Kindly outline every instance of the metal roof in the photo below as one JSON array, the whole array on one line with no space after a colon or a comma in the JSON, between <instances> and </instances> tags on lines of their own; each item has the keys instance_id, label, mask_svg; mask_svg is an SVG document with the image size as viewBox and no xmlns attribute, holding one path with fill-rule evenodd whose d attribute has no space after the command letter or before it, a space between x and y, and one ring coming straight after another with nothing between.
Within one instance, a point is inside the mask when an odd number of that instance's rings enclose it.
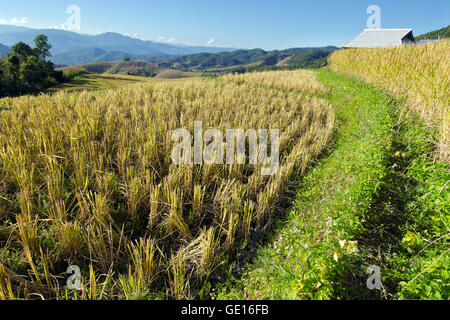
<instances>
[{"instance_id":1,"label":"metal roof","mask_svg":"<svg viewBox=\"0 0 450 320\"><path fill-rule=\"evenodd\" d=\"M390 47L401 46L403 38L413 39L412 29L367 29L355 38L344 45L343 48L369 48L386 47Z\"/></svg>"}]
</instances>

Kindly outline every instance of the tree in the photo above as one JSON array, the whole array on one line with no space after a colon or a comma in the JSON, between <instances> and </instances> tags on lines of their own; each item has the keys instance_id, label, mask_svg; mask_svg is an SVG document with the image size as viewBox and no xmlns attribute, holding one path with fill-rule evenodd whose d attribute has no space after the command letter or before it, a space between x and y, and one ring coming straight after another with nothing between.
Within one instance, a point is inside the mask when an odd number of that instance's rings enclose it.
<instances>
[{"instance_id":1,"label":"tree","mask_svg":"<svg viewBox=\"0 0 450 320\"><path fill-rule=\"evenodd\" d=\"M15 55L20 61L21 62L26 61L29 56L34 55L33 49L28 45L22 42L18 42L18 43L12 46L11 49L11 54L10 52L9 56Z\"/></svg>"},{"instance_id":2,"label":"tree","mask_svg":"<svg viewBox=\"0 0 450 320\"><path fill-rule=\"evenodd\" d=\"M128 62L130 61L130 58L129 57L125 57L124 59L123 57L123 61Z\"/></svg>"},{"instance_id":3,"label":"tree","mask_svg":"<svg viewBox=\"0 0 450 320\"><path fill-rule=\"evenodd\" d=\"M0 58L0 98L4 96L15 96L30 93L37 93L55 84L66 81L62 72L55 72L54 65L51 61L46 61L45 58L50 56L50 50L52 46L48 42L48 38L44 35L40 35L34 39L35 47L33 48L23 42L20 42L11 47L11 51L6 58Z\"/></svg>"},{"instance_id":4,"label":"tree","mask_svg":"<svg viewBox=\"0 0 450 320\"><path fill-rule=\"evenodd\" d=\"M45 57L51 57L50 48L51 50L52 46L48 41L48 37L44 35L40 34L42 35L39 35L34 39L35 49L36 54L44 60L47 58Z\"/></svg>"},{"instance_id":5,"label":"tree","mask_svg":"<svg viewBox=\"0 0 450 320\"><path fill-rule=\"evenodd\" d=\"M17 80L19 76L20 62L20 61L19 57L15 54L10 54L7 59L5 65L7 74L8 72L8 76L14 80Z\"/></svg>"},{"instance_id":6,"label":"tree","mask_svg":"<svg viewBox=\"0 0 450 320\"><path fill-rule=\"evenodd\" d=\"M19 57L15 54L10 54L7 59L3 60L3 62L1 66L2 70L2 91L0 97L5 96L12 95L16 95L20 90L21 86L19 76L20 62Z\"/></svg>"},{"instance_id":7,"label":"tree","mask_svg":"<svg viewBox=\"0 0 450 320\"><path fill-rule=\"evenodd\" d=\"M22 79L32 87L35 88L39 88L40 85L47 76L45 71L40 64L39 57L34 56L30 57L25 63L21 64L21 68L20 72Z\"/></svg>"}]
</instances>

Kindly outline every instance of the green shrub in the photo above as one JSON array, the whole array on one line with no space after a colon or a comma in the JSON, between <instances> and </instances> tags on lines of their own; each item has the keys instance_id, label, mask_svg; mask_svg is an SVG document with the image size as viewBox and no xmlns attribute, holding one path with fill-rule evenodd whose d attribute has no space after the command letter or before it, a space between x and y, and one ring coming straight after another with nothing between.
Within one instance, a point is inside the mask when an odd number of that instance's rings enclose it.
<instances>
[{"instance_id":1,"label":"green shrub","mask_svg":"<svg viewBox=\"0 0 450 320\"><path fill-rule=\"evenodd\" d=\"M80 68L70 67L64 71L64 75L66 79L71 80L84 75L88 73L86 69L82 68Z\"/></svg>"}]
</instances>

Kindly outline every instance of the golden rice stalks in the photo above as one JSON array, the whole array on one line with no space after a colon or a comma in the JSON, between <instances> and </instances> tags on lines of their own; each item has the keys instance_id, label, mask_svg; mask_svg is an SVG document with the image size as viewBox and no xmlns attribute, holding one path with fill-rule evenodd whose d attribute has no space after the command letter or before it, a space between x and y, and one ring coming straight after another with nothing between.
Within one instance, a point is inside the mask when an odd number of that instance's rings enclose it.
<instances>
[{"instance_id":1,"label":"golden rice stalks","mask_svg":"<svg viewBox=\"0 0 450 320\"><path fill-rule=\"evenodd\" d=\"M445 41L440 43L427 44L414 46L405 46L397 48L359 49L340 50L333 53L330 58L331 69L345 74L359 77L368 82L382 87L398 97L406 97L408 108L416 112L430 124L438 128L440 132L440 138L438 151L441 159L450 161L450 117L449 112L450 90L450 41Z\"/></svg>"},{"instance_id":2,"label":"golden rice stalks","mask_svg":"<svg viewBox=\"0 0 450 320\"><path fill-rule=\"evenodd\" d=\"M334 128L334 111L327 101L316 97L325 91L311 71L273 72L240 76L228 76L222 81L185 81L138 84L122 89L99 92L61 93L2 100L2 104L11 107L10 111L0 113L0 210L0 225L13 220L10 248L29 265L29 272L20 276L35 281L41 293L44 288L57 298L103 299L106 294L132 299L145 296L154 284L168 283L167 295L174 298L188 298L191 283L205 282L226 254L242 246L255 228L265 226L280 201L286 185L295 174L302 173L329 142ZM171 131L182 128L192 132L196 120L203 121L203 129L218 129L225 134L227 129L278 129L280 133L280 168L274 176L260 175L262 165L173 165L171 158L172 147ZM61 269L56 270L53 261L84 267L83 291L79 293L55 288L51 278L60 276ZM22 290L17 289L0 271L0 297L30 296ZM129 274L119 276L125 269ZM38 267L45 267L44 275ZM106 275L107 280L99 282Z\"/></svg>"}]
</instances>

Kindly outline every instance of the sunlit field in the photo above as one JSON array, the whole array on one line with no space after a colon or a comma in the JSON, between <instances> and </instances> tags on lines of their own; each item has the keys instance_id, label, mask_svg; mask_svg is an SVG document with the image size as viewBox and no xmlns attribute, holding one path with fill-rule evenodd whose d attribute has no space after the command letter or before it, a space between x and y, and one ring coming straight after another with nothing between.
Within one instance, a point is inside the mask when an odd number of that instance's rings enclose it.
<instances>
[{"instance_id":1,"label":"sunlit field","mask_svg":"<svg viewBox=\"0 0 450 320\"><path fill-rule=\"evenodd\" d=\"M46 91L49 93L53 93L61 91L71 92L88 90L90 91L110 89L125 87L131 84L135 84L135 83L152 81L153 80L147 77L142 77L122 75L114 75L92 74L86 74L82 76L69 82L58 85L51 88Z\"/></svg>"},{"instance_id":2,"label":"sunlit field","mask_svg":"<svg viewBox=\"0 0 450 320\"><path fill-rule=\"evenodd\" d=\"M113 90L74 93L58 92L50 95L30 96L0 100L7 110L0 113L0 297L8 299L19 298L98 299L191 298L208 294L210 280L251 243L253 234L264 229L285 200L284 194L291 178L302 174L330 141L334 126L334 110L327 101L315 96L326 91L312 71L264 73L256 75L230 76L218 81L204 80L167 81L137 84ZM215 128L225 132L228 128L280 130L280 168L275 176L262 176L259 165L174 165L171 159L172 148L171 131L182 128L192 132L195 120L203 121L203 129ZM71 265L80 266L84 274L81 291L70 291L65 285L67 268ZM288 89L285 93L277 88Z\"/></svg>"},{"instance_id":3,"label":"sunlit field","mask_svg":"<svg viewBox=\"0 0 450 320\"><path fill-rule=\"evenodd\" d=\"M335 71L349 75L359 77L368 82L383 87L398 97L406 98L408 109L418 113L425 120L440 130L439 153L440 157L445 160L450 160L450 120L449 113L450 89L450 41L414 46L406 46L390 49L355 49L335 51L330 58L330 66Z\"/></svg>"}]
</instances>

